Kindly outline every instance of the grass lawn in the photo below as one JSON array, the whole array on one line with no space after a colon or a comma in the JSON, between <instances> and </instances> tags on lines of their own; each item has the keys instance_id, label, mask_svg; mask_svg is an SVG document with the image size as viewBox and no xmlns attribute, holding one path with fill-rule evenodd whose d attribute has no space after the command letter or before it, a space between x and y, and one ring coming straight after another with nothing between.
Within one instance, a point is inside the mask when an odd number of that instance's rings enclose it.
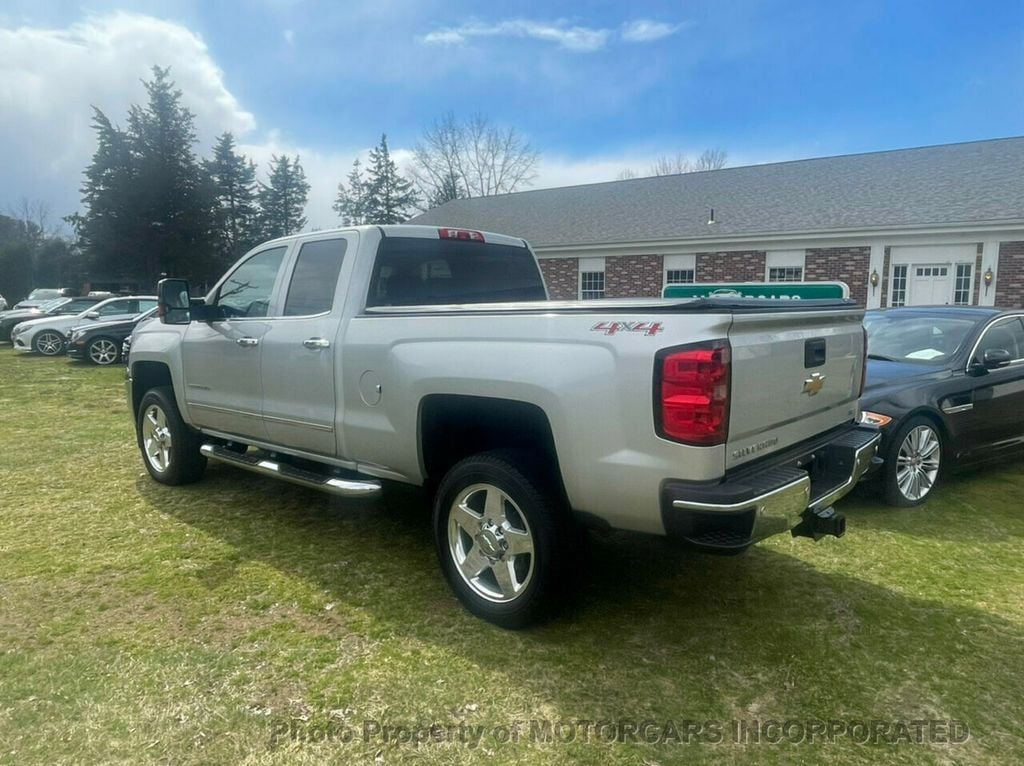
<instances>
[{"instance_id":1,"label":"grass lawn","mask_svg":"<svg viewBox=\"0 0 1024 766\"><path fill-rule=\"evenodd\" d=\"M816 543L779 536L738 557L720 558L688 553L657 539L620 534L595 538L589 585L568 616L538 629L511 634L468 616L449 593L435 561L426 502L414 492L394 488L380 504L355 509L324 495L212 464L204 481L186 488L165 488L149 480L137 452L123 394L123 372L16 354L0 345L0 763L423 763L766 763L1024 763L1024 470L1017 464L961 476L944 486L925 508L894 512L863 489L840 505L848 518L848 536ZM796 721L894 722L919 720L962 720L971 733L966 743L860 743L849 735L800 743L798 728L783 738L769 726L761 743L737 742L732 721ZM606 742L610 729L558 727L559 722L616 720L629 741L629 721L673 722L660 743ZM531 733L531 721L553 723L551 742L543 742L543 723Z\"/></svg>"}]
</instances>

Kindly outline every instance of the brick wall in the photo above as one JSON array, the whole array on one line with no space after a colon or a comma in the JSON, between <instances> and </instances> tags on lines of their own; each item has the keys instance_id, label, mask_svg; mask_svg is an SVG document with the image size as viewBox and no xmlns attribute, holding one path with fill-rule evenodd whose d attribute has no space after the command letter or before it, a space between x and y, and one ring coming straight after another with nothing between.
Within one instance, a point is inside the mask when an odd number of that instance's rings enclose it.
<instances>
[{"instance_id":1,"label":"brick wall","mask_svg":"<svg viewBox=\"0 0 1024 766\"><path fill-rule=\"evenodd\" d=\"M663 259L660 255L611 256L605 259L605 295L609 298L632 297L660 297L663 285Z\"/></svg>"},{"instance_id":2,"label":"brick wall","mask_svg":"<svg viewBox=\"0 0 1024 766\"><path fill-rule=\"evenodd\" d=\"M578 258L547 258L538 260L548 289L550 298L554 300L575 300L578 296Z\"/></svg>"},{"instance_id":3,"label":"brick wall","mask_svg":"<svg viewBox=\"0 0 1024 766\"><path fill-rule=\"evenodd\" d=\"M995 288L995 306L1006 308L1018 308L1024 306L1024 240L1014 242L1001 242L999 248L998 272L996 278Z\"/></svg>"},{"instance_id":4,"label":"brick wall","mask_svg":"<svg viewBox=\"0 0 1024 766\"><path fill-rule=\"evenodd\" d=\"M861 305L866 305L867 298L870 252L870 246L849 246L851 247L811 248L806 250L805 258L804 279L809 282L818 281L843 281L850 287L850 296Z\"/></svg>"},{"instance_id":5,"label":"brick wall","mask_svg":"<svg viewBox=\"0 0 1024 766\"><path fill-rule=\"evenodd\" d=\"M728 252L697 252L695 282L763 282L765 278L765 251L730 251Z\"/></svg>"}]
</instances>

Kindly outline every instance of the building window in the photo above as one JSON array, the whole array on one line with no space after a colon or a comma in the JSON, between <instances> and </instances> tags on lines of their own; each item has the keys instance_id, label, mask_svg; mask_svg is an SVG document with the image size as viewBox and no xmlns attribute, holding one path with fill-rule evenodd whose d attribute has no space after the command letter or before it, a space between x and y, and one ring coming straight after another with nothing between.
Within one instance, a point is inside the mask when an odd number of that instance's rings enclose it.
<instances>
[{"instance_id":1,"label":"building window","mask_svg":"<svg viewBox=\"0 0 1024 766\"><path fill-rule=\"evenodd\" d=\"M892 288L890 300L890 306L895 307L900 307L905 305L906 298L907 278L907 265L898 265L893 267Z\"/></svg>"},{"instance_id":2,"label":"building window","mask_svg":"<svg viewBox=\"0 0 1024 766\"><path fill-rule=\"evenodd\" d=\"M769 267L768 282L800 282L803 278L803 271L802 267Z\"/></svg>"},{"instance_id":3,"label":"building window","mask_svg":"<svg viewBox=\"0 0 1024 766\"><path fill-rule=\"evenodd\" d=\"M696 255L690 254L688 255L673 255L665 256L663 260L664 275L663 286L675 284L687 284L695 282L695 275Z\"/></svg>"},{"instance_id":4,"label":"building window","mask_svg":"<svg viewBox=\"0 0 1024 766\"><path fill-rule=\"evenodd\" d=\"M584 300L605 298L605 265L604 258L582 258L579 262L579 297Z\"/></svg>"},{"instance_id":5,"label":"building window","mask_svg":"<svg viewBox=\"0 0 1024 766\"><path fill-rule=\"evenodd\" d=\"M786 251L770 251L766 253L765 261L766 267L766 281L771 282L802 282L804 277L805 255L805 250L788 250Z\"/></svg>"},{"instance_id":6,"label":"building window","mask_svg":"<svg viewBox=\"0 0 1024 766\"><path fill-rule=\"evenodd\" d=\"M972 273L972 264L957 264L954 289L954 304L959 305L970 305L971 301Z\"/></svg>"}]
</instances>

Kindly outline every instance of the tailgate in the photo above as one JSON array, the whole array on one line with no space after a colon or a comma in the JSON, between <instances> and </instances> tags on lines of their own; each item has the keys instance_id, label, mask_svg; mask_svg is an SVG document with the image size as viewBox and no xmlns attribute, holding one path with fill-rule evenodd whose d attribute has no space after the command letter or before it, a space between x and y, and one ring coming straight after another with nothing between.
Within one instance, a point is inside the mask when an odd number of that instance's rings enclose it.
<instances>
[{"instance_id":1,"label":"tailgate","mask_svg":"<svg viewBox=\"0 0 1024 766\"><path fill-rule=\"evenodd\" d=\"M733 359L730 401L730 419L726 455L726 470L806 440L856 418L864 349L862 324L863 310L855 307L825 310L809 308L802 309L735 313L729 335Z\"/></svg>"}]
</instances>

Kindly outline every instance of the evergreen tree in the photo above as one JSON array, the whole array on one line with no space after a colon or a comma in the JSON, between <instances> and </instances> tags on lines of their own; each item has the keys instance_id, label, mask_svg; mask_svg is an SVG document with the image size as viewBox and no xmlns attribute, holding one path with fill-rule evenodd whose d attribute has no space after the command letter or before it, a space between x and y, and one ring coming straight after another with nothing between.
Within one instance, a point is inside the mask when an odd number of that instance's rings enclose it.
<instances>
[{"instance_id":1,"label":"evergreen tree","mask_svg":"<svg viewBox=\"0 0 1024 766\"><path fill-rule=\"evenodd\" d=\"M400 175L396 164L391 158L387 142L386 135L382 135L380 144L370 151L365 208L365 216L368 222L376 224L390 224L401 223L409 218L409 209L416 205L418 198L411 182Z\"/></svg>"},{"instance_id":2,"label":"evergreen tree","mask_svg":"<svg viewBox=\"0 0 1024 766\"><path fill-rule=\"evenodd\" d=\"M455 171L450 171L441 178L429 200L429 206L432 208L437 207L450 201L463 198L467 196L463 189L459 175Z\"/></svg>"},{"instance_id":3,"label":"evergreen tree","mask_svg":"<svg viewBox=\"0 0 1024 766\"><path fill-rule=\"evenodd\" d=\"M286 156L279 156L272 156L268 184L261 183L258 195L260 210L260 227L263 238L268 239L284 236L300 231L306 224L306 219L303 214L308 195L309 187L298 155L292 161Z\"/></svg>"},{"instance_id":4,"label":"evergreen tree","mask_svg":"<svg viewBox=\"0 0 1024 766\"><path fill-rule=\"evenodd\" d=\"M363 176L360 161L356 159L348 176L348 186L339 182L336 200L333 207L346 226L363 224L367 222L366 213L367 181Z\"/></svg>"},{"instance_id":5,"label":"evergreen tree","mask_svg":"<svg viewBox=\"0 0 1024 766\"><path fill-rule=\"evenodd\" d=\"M204 166L210 178L215 205L216 236L219 243L219 254L224 265L232 262L259 241L256 170L255 164L242 155L236 153L233 135L226 131L219 138L214 148L212 159L204 161Z\"/></svg>"},{"instance_id":6,"label":"evergreen tree","mask_svg":"<svg viewBox=\"0 0 1024 766\"><path fill-rule=\"evenodd\" d=\"M202 278L217 268L209 256L216 248L213 240L212 197L210 183L193 150L196 139L193 114L181 104L181 92L174 87L167 68L152 67L153 79L143 83L149 98L146 107L132 105L125 130L115 127L103 112L95 108L93 126L97 132L98 148L86 172L82 192L86 211L75 220L75 226L95 269L110 274L132 276L153 284L163 272Z\"/></svg>"}]
</instances>

